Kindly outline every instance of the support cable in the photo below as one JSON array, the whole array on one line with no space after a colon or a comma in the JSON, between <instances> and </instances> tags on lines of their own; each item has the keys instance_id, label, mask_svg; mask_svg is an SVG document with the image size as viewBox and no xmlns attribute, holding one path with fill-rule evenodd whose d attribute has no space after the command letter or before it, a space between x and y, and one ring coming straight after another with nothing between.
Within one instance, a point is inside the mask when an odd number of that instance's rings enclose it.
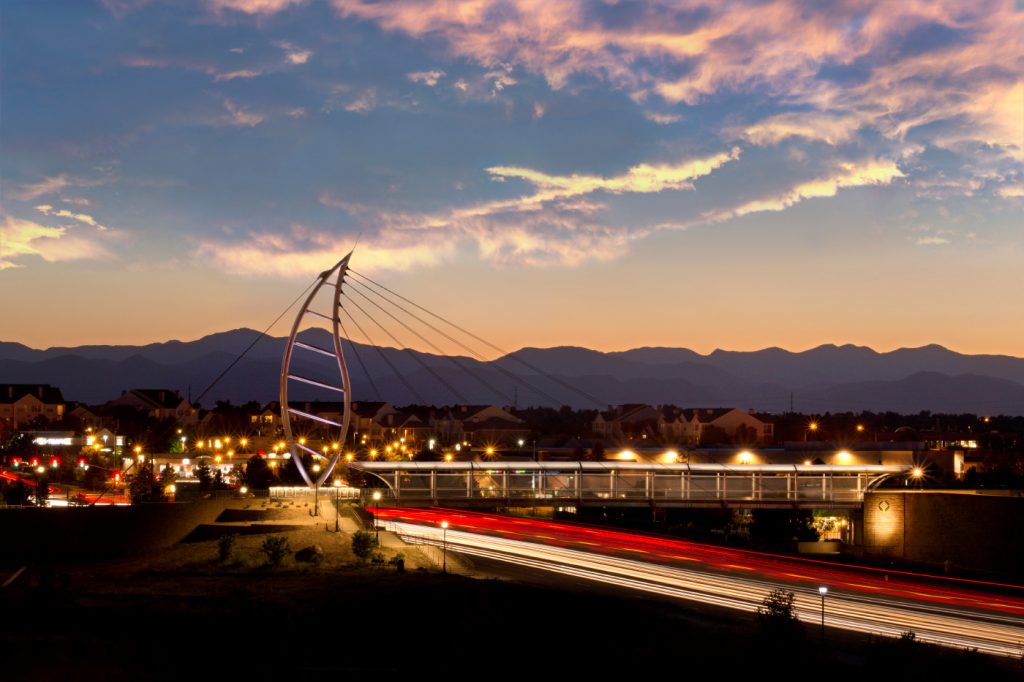
<instances>
[{"instance_id":1,"label":"support cable","mask_svg":"<svg viewBox=\"0 0 1024 682\"><path fill-rule=\"evenodd\" d=\"M267 335L271 328L273 328L288 311L305 296L309 289L313 287L319 279L318 277L306 287L277 317L268 327L261 332L256 337L245 350L236 357L198 396L194 402L198 404L201 400L237 363L241 361L248 352L261 340Z\"/></svg>"},{"instance_id":2,"label":"support cable","mask_svg":"<svg viewBox=\"0 0 1024 682\"><path fill-rule=\"evenodd\" d=\"M539 388L520 376L492 362L474 349L454 338L408 310L398 303L372 288L365 287L381 298L442 336L462 348L482 362L513 381L518 383L548 401L553 405L557 405L563 402ZM457 326L430 312L420 306L416 306L447 323L459 329ZM397 294L395 295L404 300L409 300ZM369 279L361 275L361 279ZM351 280L354 284L356 279Z\"/></svg>"},{"instance_id":3,"label":"support cable","mask_svg":"<svg viewBox=\"0 0 1024 682\"><path fill-rule=\"evenodd\" d=\"M383 361L388 365L395 377L401 381L406 387L417 399L422 404L426 404L422 397L419 393L397 369L383 351L372 339L353 316L348 311L343 305L338 307L344 312L367 340L370 346L374 348Z\"/></svg>"},{"instance_id":4,"label":"support cable","mask_svg":"<svg viewBox=\"0 0 1024 682\"><path fill-rule=\"evenodd\" d=\"M519 363L532 371L554 383L583 397L601 408L605 407L606 403L598 399L592 395L550 374L528 362L508 352L452 322L364 275L350 269L351 273L372 284L439 320L501 354L505 357ZM561 401L554 399L549 395L543 394L556 405ZM491 361L495 367L500 369L496 361ZM539 390L527 384L532 390Z\"/></svg>"},{"instance_id":5,"label":"support cable","mask_svg":"<svg viewBox=\"0 0 1024 682\"><path fill-rule=\"evenodd\" d=\"M381 395L377 386L367 368L354 342L349 335L339 316L338 322L340 327L345 335L345 340L347 340L366 378L370 384L378 401L381 401Z\"/></svg>"},{"instance_id":6,"label":"support cable","mask_svg":"<svg viewBox=\"0 0 1024 682\"><path fill-rule=\"evenodd\" d=\"M357 289L350 289L356 293L394 320L425 343L441 357L446 359L467 374L473 379L507 403L509 402L508 397L474 372L457 358L446 353L439 347L392 313ZM376 292L352 279L351 282L365 288L372 293Z\"/></svg>"},{"instance_id":7,"label":"support cable","mask_svg":"<svg viewBox=\"0 0 1024 682\"><path fill-rule=\"evenodd\" d=\"M380 328L397 345L408 354L411 358L440 383L444 386L463 404L469 404L469 401L456 389L448 382L439 375L422 360L417 353L403 344L385 327L372 316L368 313L347 293L343 292L343 294L349 302L353 305L366 317Z\"/></svg>"}]
</instances>

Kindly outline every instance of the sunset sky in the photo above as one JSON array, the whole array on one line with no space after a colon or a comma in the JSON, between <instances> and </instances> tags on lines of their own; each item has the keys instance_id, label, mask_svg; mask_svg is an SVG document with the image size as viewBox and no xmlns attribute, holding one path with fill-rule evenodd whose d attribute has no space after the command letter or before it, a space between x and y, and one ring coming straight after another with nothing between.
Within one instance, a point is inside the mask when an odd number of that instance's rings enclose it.
<instances>
[{"instance_id":1,"label":"sunset sky","mask_svg":"<svg viewBox=\"0 0 1024 682\"><path fill-rule=\"evenodd\" d=\"M646 2L338 0L72 0L65 2L3 0L0 19L0 339L39 346L186 340L240 326L263 329L320 272L358 243L352 266L504 347L577 345L609 351L651 345L748 350L772 346L801 350L824 343L856 343L881 350L938 343L962 352L1024 355L1024 2L817 2Z\"/></svg>"}]
</instances>

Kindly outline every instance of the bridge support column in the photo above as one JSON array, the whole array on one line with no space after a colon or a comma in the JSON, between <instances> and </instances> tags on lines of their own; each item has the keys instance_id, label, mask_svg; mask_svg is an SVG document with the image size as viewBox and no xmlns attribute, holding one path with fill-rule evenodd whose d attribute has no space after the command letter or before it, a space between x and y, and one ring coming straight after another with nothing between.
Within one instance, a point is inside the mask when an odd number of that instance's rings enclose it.
<instances>
[{"instance_id":1,"label":"bridge support column","mask_svg":"<svg viewBox=\"0 0 1024 682\"><path fill-rule=\"evenodd\" d=\"M612 500L617 497L616 482L616 474L615 470L609 470L609 496Z\"/></svg>"},{"instance_id":2,"label":"bridge support column","mask_svg":"<svg viewBox=\"0 0 1024 682\"><path fill-rule=\"evenodd\" d=\"M394 484L393 488L395 496L396 502L400 499L401 489L400 485L401 481L400 477L400 473L397 469L394 473Z\"/></svg>"},{"instance_id":3,"label":"bridge support column","mask_svg":"<svg viewBox=\"0 0 1024 682\"><path fill-rule=\"evenodd\" d=\"M431 471L430 476L430 496L434 503L437 504L437 471Z\"/></svg>"},{"instance_id":4,"label":"bridge support column","mask_svg":"<svg viewBox=\"0 0 1024 682\"><path fill-rule=\"evenodd\" d=\"M508 470L504 469L502 472L502 483L503 495L508 501L511 496L509 488L509 477Z\"/></svg>"},{"instance_id":5,"label":"bridge support column","mask_svg":"<svg viewBox=\"0 0 1024 682\"><path fill-rule=\"evenodd\" d=\"M465 475L466 493L467 499L472 497L472 471L467 471Z\"/></svg>"}]
</instances>

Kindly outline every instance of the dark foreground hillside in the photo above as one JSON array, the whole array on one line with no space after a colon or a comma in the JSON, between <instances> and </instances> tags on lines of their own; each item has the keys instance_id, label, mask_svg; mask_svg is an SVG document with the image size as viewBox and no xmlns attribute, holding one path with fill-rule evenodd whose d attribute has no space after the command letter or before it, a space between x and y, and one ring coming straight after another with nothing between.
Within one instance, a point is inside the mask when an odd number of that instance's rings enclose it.
<instances>
[{"instance_id":1,"label":"dark foreground hillside","mask_svg":"<svg viewBox=\"0 0 1024 682\"><path fill-rule=\"evenodd\" d=\"M698 674L733 680L742 675L784 674L787 679L886 679L909 674L914 679L1019 679L1022 663L907 642L879 640L830 631L824 646L815 627L792 634L771 634L753 616L607 591L590 591L584 583L568 591L544 586L412 570L407 572L333 565L315 568L290 564L274 569L252 564L222 568L213 560L176 568L148 567L142 562L37 569L23 589L3 592L0 608L0 679L9 680L283 679L389 678L412 675L417 679L503 678L552 679L554 675L580 675L683 678Z\"/></svg>"}]
</instances>

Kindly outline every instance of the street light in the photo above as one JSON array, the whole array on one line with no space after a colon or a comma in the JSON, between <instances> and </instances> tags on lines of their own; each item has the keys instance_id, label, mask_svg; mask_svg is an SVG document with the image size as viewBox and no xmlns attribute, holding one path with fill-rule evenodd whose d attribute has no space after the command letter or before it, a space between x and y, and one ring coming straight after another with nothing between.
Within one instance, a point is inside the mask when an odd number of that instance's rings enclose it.
<instances>
[{"instance_id":1,"label":"street light","mask_svg":"<svg viewBox=\"0 0 1024 682\"><path fill-rule=\"evenodd\" d=\"M441 526L443 531L443 538L442 571L443 574L446 574L446 533L450 523L446 520L441 522Z\"/></svg>"},{"instance_id":2,"label":"street light","mask_svg":"<svg viewBox=\"0 0 1024 682\"><path fill-rule=\"evenodd\" d=\"M340 503L339 499L341 483L341 479L335 478L333 484L335 488L336 493L335 497L336 507L336 523L335 532L340 532Z\"/></svg>"},{"instance_id":3,"label":"street light","mask_svg":"<svg viewBox=\"0 0 1024 682\"><path fill-rule=\"evenodd\" d=\"M314 482L314 506L312 512L312 516L318 516L318 502L319 476L317 475ZM319 463L315 463L312 467L314 474L319 474L321 468Z\"/></svg>"},{"instance_id":4,"label":"street light","mask_svg":"<svg viewBox=\"0 0 1024 682\"><path fill-rule=\"evenodd\" d=\"M825 586L820 586L819 591L821 598L821 639L824 643L825 635L825 597L828 592L828 588Z\"/></svg>"},{"instance_id":5,"label":"street light","mask_svg":"<svg viewBox=\"0 0 1024 682\"><path fill-rule=\"evenodd\" d=\"M382 497L380 491L373 491L372 498L374 501L374 522L375 534L378 546L379 546L379 525L378 521L379 517L379 506L381 498Z\"/></svg>"}]
</instances>

